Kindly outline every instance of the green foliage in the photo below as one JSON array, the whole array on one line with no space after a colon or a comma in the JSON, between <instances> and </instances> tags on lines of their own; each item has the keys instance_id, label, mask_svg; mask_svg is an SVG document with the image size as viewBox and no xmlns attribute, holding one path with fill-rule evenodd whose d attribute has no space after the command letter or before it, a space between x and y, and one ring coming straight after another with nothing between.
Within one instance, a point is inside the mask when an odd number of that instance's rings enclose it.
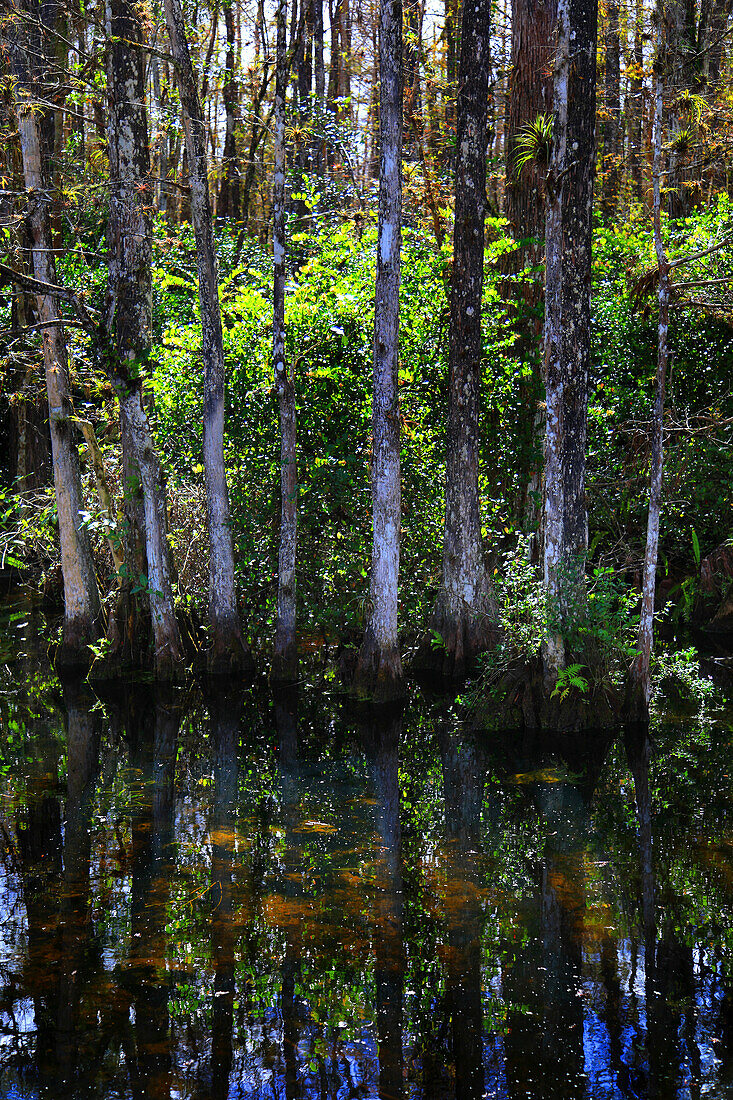
<instances>
[{"instance_id":1,"label":"green foliage","mask_svg":"<svg viewBox=\"0 0 733 1100\"><path fill-rule=\"evenodd\" d=\"M514 158L515 173L518 178L526 166L533 163L539 166L545 166L549 164L552 142L553 116L549 114L539 114L536 119L520 128L515 139Z\"/></svg>"},{"instance_id":2,"label":"green foliage","mask_svg":"<svg viewBox=\"0 0 733 1100\"><path fill-rule=\"evenodd\" d=\"M700 667L700 658L696 647L676 648L660 644L655 649L652 662L653 684L652 704L657 715L663 715L669 704L669 691L673 688L679 701L691 706L699 721L710 718L710 709L721 702L720 694L711 678L703 673Z\"/></svg>"},{"instance_id":3,"label":"green foliage","mask_svg":"<svg viewBox=\"0 0 733 1100\"><path fill-rule=\"evenodd\" d=\"M574 690L584 694L589 691L589 680L580 675L584 666L580 664L571 664L559 670L554 690L551 694L552 698L558 697L561 702L565 702L567 698Z\"/></svg>"}]
</instances>

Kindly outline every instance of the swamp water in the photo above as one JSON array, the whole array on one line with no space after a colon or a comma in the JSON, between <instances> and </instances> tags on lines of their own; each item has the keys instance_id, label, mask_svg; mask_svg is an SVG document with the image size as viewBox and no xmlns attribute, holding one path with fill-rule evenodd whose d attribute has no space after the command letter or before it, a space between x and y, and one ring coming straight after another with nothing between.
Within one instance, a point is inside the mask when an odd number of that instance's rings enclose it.
<instances>
[{"instance_id":1,"label":"swamp water","mask_svg":"<svg viewBox=\"0 0 733 1100\"><path fill-rule=\"evenodd\" d=\"M100 700L85 685L63 686L28 661L7 665L0 678L0 1098L156 1098L271 1100L550 1098L692 1098L733 1096L733 747L730 730L682 721L662 725L651 740L639 733L604 739L508 737L464 731L447 703L415 696L403 713L375 720L312 688L280 697L245 691L202 698L197 690L162 694L143 684Z\"/></svg>"}]
</instances>

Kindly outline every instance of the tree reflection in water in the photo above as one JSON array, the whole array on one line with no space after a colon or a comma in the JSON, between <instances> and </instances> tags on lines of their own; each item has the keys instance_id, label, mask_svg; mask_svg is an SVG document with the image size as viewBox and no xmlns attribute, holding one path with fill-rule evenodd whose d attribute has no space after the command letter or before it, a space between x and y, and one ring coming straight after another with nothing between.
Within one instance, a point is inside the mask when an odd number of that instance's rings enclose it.
<instances>
[{"instance_id":1,"label":"tree reflection in water","mask_svg":"<svg viewBox=\"0 0 733 1100\"><path fill-rule=\"evenodd\" d=\"M349 711L307 689L274 697L222 686L207 696L145 687L96 699L86 685L47 682L37 691L25 684L4 702L0 982L0 1095L22 1099L39 1097L334 1100L450 1100L725 1096L733 1084L731 749L727 730L662 729L654 745L644 730L628 730L616 739L509 737L466 730L447 705L415 701L403 712Z\"/></svg>"}]
</instances>

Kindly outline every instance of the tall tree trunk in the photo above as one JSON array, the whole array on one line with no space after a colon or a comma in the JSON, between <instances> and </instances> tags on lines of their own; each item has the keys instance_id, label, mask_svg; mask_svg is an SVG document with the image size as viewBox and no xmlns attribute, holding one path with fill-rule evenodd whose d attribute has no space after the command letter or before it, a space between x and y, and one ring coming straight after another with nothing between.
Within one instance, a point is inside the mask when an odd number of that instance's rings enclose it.
<instances>
[{"instance_id":1,"label":"tall tree trunk","mask_svg":"<svg viewBox=\"0 0 733 1100\"><path fill-rule=\"evenodd\" d=\"M340 30L339 35L341 46L341 58L339 95L342 100L340 107L339 114L343 121L349 124L353 117L353 107L351 103L352 47L352 33L350 0L340 0L339 7Z\"/></svg>"},{"instance_id":2,"label":"tall tree trunk","mask_svg":"<svg viewBox=\"0 0 733 1100\"><path fill-rule=\"evenodd\" d=\"M461 11L462 4L460 0L445 0L444 32L446 47L446 83L444 93L444 108L445 138L448 150L452 149L451 136L456 119L455 110L456 80Z\"/></svg>"},{"instance_id":3,"label":"tall tree trunk","mask_svg":"<svg viewBox=\"0 0 733 1100\"><path fill-rule=\"evenodd\" d=\"M731 0L701 0L698 34L698 50L702 52L702 77L706 87L713 91L720 80L723 55L723 42L725 38L725 32L731 11Z\"/></svg>"},{"instance_id":4,"label":"tall tree trunk","mask_svg":"<svg viewBox=\"0 0 733 1100\"><path fill-rule=\"evenodd\" d=\"M373 436L372 480L373 534L371 581L371 611L356 671L356 690L383 699L402 693L402 668L398 640L398 596L401 511L400 461L400 417L398 391L399 345L399 303L402 191L401 167L402 147L402 0L380 0L380 173L373 366L372 432Z\"/></svg>"},{"instance_id":5,"label":"tall tree trunk","mask_svg":"<svg viewBox=\"0 0 733 1100\"><path fill-rule=\"evenodd\" d=\"M108 41L107 74L109 106L108 142L111 184L108 228L109 248L108 370L119 400L124 469L135 480L125 487L125 497L132 497L133 507L126 510L126 522L132 529L127 541L136 558L139 551L146 564L146 598L152 622L155 672L166 677L182 666L182 652L172 589L172 561L167 536L167 505L163 472L144 406L141 367L150 350L152 321L152 244L149 139L145 99L144 34L137 6L132 0L107 0L106 15ZM131 615L132 588L140 585L140 575L132 577L129 559L117 617L117 632L124 650L135 653L137 640L126 636L131 623L139 623L139 614Z\"/></svg>"},{"instance_id":6,"label":"tall tree trunk","mask_svg":"<svg viewBox=\"0 0 733 1100\"><path fill-rule=\"evenodd\" d=\"M483 286L488 84L492 0L476 0L464 9L458 84L454 238L449 345L449 377L445 519L441 590L429 625L442 637L442 649L433 649L429 640L422 646L418 664L435 666L448 678L461 678L472 659L495 639L492 599L482 540L479 493L480 398L482 349L481 334L481 311Z\"/></svg>"},{"instance_id":7,"label":"tall tree trunk","mask_svg":"<svg viewBox=\"0 0 733 1100\"><path fill-rule=\"evenodd\" d=\"M236 143L236 121L238 102L238 85L235 74L235 54L236 42L233 0L224 0L224 10L227 45L223 93L226 122L226 127L222 158L222 177L217 202L217 217L239 219L240 215L240 176Z\"/></svg>"},{"instance_id":8,"label":"tall tree trunk","mask_svg":"<svg viewBox=\"0 0 733 1100\"><path fill-rule=\"evenodd\" d=\"M607 24L605 38L605 115L602 129L603 137L603 167L604 171L602 205L603 213L608 221L613 221L617 213L618 195L620 176L619 158L620 154L620 63L619 0L608 0L607 9Z\"/></svg>"},{"instance_id":9,"label":"tall tree trunk","mask_svg":"<svg viewBox=\"0 0 733 1100\"><path fill-rule=\"evenodd\" d=\"M628 122L629 170L634 198L640 201L643 197L642 152L643 108L643 21L644 17L643 0L635 0L635 11L633 41L633 54L629 65L631 72L627 102Z\"/></svg>"},{"instance_id":10,"label":"tall tree trunk","mask_svg":"<svg viewBox=\"0 0 733 1100\"><path fill-rule=\"evenodd\" d=\"M588 379L590 355L590 313L593 183L594 178L597 0L560 0L558 11L557 55L555 72L553 148L547 180L545 366L547 421L545 443L545 479L544 502L545 534L544 561L545 584L552 609L560 618L560 628L551 632L545 647L545 671L548 684L553 683L565 659L561 623L569 604L584 590L584 568L587 545L587 517L585 495L585 461Z\"/></svg>"},{"instance_id":11,"label":"tall tree trunk","mask_svg":"<svg viewBox=\"0 0 733 1100\"><path fill-rule=\"evenodd\" d=\"M506 255L504 265L507 275L517 273L526 267L540 268L544 256L547 156L544 151L517 170L517 142L522 129L550 116L553 103L551 60L557 14L557 0L512 0L511 65L506 109L505 210L514 240L528 242L524 247ZM539 358L542 329L541 309L543 289L540 276L519 284L523 300L516 322L518 340L515 349L516 355L531 366L531 375L520 381L519 415L517 420L518 488L515 521L527 531L536 532L532 557L541 556L541 536L537 502L541 486L541 455L545 413L540 406L542 384ZM511 279L507 293L515 299L518 283Z\"/></svg>"},{"instance_id":12,"label":"tall tree trunk","mask_svg":"<svg viewBox=\"0 0 733 1100\"><path fill-rule=\"evenodd\" d=\"M296 415L294 381L285 360L285 294L286 272L285 233L285 115L288 71L286 45L287 0L279 0L277 11L276 78L275 97L275 155L273 193L273 251L274 263L273 342L274 379L279 406L281 438L281 511L276 634L272 677L277 680L295 679L297 675L296 623L297 470L296 459Z\"/></svg>"},{"instance_id":13,"label":"tall tree trunk","mask_svg":"<svg viewBox=\"0 0 733 1100\"><path fill-rule=\"evenodd\" d=\"M325 89L324 36L324 19L323 0L313 0L314 26L314 74L315 94L319 108L323 109L325 97Z\"/></svg>"},{"instance_id":14,"label":"tall tree trunk","mask_svg":"<svg viewBox=\"0 0 733 1100\"><path fill-rule=\"evenodd\" d=\"M211 636L207 667L211 673L233 673L251 664L251 656L243 641L236 601L233 546L224 458L225 385L222 325L218 293L218 277L213 235L211 203L208 187L205 141L206 133L186 36L180 0L165 0L166 18L176 69L187 152L192 214L197 252L204 366L204 460L210 557L209 613Z\"/></svg>"},{"instance_id":15,"label":"tall tree trunk","mask_svg":"<svg viewBox=\"0 0 733 1100\"><path fill-rule=\"evenodd\" d=\"M48 401L54 480L57 506L65 605L62 642L56 657L57 667L85 666L90 660L89 646L99 635L101 606L88 531L82 525L83 501L79 458L71 418L73 413L65 336L56 301L51 295L39 293L36 300L39 320L44 326L42 339ZM37 65L43 64L39 41L25 42L20 39L21 31L11 44L17 97L18 120L25 184L28 194L28 222L35 278L43 283L57 284L48 205L49 181L42 151L38 109L26 51L30 51ZM19 4L15 10L24 11Z\"/></svg>"},{"instance_id":16,"label":"tall tree trunk","mask_svg":"<svg viewBox=\"0 0 733 1100\"><path fill-rule=\"evenodd\" d=\"M420 82L420 64L422 29L422 9L421 0L406 0L404 7L405 39L404 46L404 83L406 140L405 145L411 159L415 160L419 158L418 135L422 131L421 121Z\"/></svg>"},{"instance_id":17,"label":"tall tree trunk","mask_svg":"<svg viewBox=\"0 0 733 1100\"><path fill-rule=\"evenodd\" d=\"M549 69L557 14L557 0L512 0L512 48L506 130L506 181L505 211L514 238L520 240L530 237L543 239L545 231L545 179L547 163L539 157L525 165L520 174L516 167L517 139L522 128L551 113L553 100L552 79ZM531 251L528 260L532 264L540 259L541 247Z\"/></svg>"},{"instance_id":18,"label":"tall tree trunk","mask_svg":"<svg viewBox=\"0 0 733 1100\"><path fill-rule=\"evenodd\" d=\"M654 97L655 101L653 147L654 239L659 274L658 293L658 348L651 444L649 503L637 655L632 666L627 701L627 718L647 721L651 689L651 659L654 635L653 627L663 475L663 429L666 380L669 356L668 345L670 305L670 269L662 238L661 225L661 193L663 173L663 105L665 74L664 69L665 57L664 0L658 0L657 13Z\"/></svg>"},{"instance_id":19,"label":"tall tree trunk","mask_svg":"<svg viewBox=\"0 0 733 1100\"><path fill-rule=\"evenodd\" d=\"M667 193L669 217L673 219L683 218L689 213L691 206L691 184L698 174L688 167L691 151L682 131L693 129L693 121L688 106L679 100L683 93L696 89L699 66L695 20L695 7L687 0L670 0L664 12L669 38L666 46L668 57L668 72L667 77L670 149L665 186Z\"/></svg>"},{"instance_id":20,"label":"tall tree trunk","mask_svg":"<svg viewBox=\"0 0 733 1100\"><path fill-rule=\"evenodd\" d=\"M341 51L342 47L340 34L341 28L341 18L340 13L342 0L330 0L329 10L330 22L330 57L327 98L329 108L335 113L337 112L337 100L340 94L341 80Z\"/></svg>"}]
</instances>

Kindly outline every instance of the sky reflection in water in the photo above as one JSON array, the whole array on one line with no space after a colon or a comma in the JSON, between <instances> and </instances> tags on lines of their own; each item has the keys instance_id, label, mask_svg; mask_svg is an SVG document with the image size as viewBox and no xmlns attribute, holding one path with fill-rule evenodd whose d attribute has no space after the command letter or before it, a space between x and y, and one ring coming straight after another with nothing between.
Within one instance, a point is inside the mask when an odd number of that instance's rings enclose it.
<instances>
[{"instance_id":1,"label":"sky reflection in water","mask_svg":"<svg viewBox=\"0 0 733 1100\"><path fill-rule=\"evenodd\" d=\"M416 698L405 712L375 720L312 690L286 696L159 694L144 686L100 702L85 688L48 685L39 693L28 683L3 699L0 913L0 1097L331 1099L354 1098L691 1098L733 1095L731 747L729 732L679 723L659 732L653 745L639 732L607 741L470 734L444 703Z\"/></svg>"}]
</instances>

